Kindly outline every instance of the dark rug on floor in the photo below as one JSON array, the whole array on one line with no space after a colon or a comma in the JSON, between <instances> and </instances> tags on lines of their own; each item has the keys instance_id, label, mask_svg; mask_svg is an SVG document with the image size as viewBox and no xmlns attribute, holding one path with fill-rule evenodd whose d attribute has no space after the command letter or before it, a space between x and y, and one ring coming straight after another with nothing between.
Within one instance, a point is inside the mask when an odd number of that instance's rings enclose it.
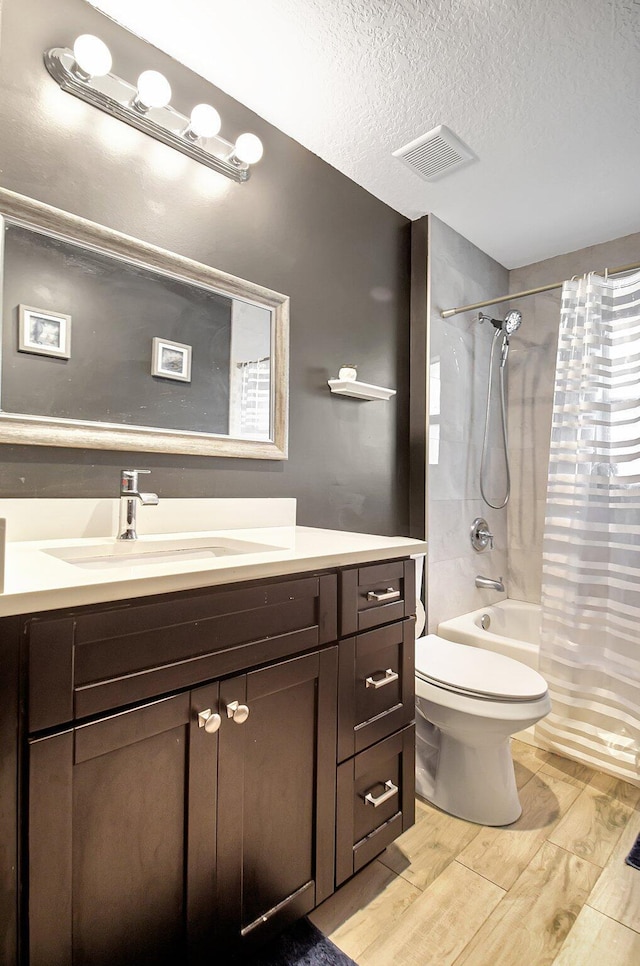
<instances>
[{"instance_id":1,"label":"dark rug on floor","mask_svg":"<svg viewBox=\"0 0 640 966\"><path fill-rule=\"evenodd\" d=\"M635 843L626 859L626 863L635 869L640 870L640 834L637 838Z\"/></svg>"},{"instance_id":2,"label":"dark rug on floor","mask_svg":"<svg viewBox=\"0 0 640 966\"><path fill-rule=\"evenodd\" d=\"M249 959L243 962L243 966L357 966L354 961L343 953L312 924L307 918L297 921L272 941L258 951Z\"/></svg>"}]
</instances>

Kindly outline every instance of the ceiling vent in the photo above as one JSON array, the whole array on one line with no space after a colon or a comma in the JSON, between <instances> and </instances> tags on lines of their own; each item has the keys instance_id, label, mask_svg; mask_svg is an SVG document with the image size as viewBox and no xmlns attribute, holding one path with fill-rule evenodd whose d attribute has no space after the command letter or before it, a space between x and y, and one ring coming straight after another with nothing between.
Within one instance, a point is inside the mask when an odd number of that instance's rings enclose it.
<instances>
[{"instance_id":1,"label":"ceiling vent","mask_svg":"<svg viewBox=\"0 0 640 966\"><path fill-rule=\"evenodd\" d=\"M452 131L443 124L432 130L393 152L393 156L398 158L426 181L434 181L476 160L475 156Z\"/></svg>"}]
</instances>

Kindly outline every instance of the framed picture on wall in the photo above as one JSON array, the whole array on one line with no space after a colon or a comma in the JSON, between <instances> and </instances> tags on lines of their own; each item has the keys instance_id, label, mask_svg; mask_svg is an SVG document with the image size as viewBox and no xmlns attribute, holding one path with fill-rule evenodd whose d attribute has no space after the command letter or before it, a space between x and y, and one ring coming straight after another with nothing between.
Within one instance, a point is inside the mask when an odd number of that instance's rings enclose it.
<instances>
[{"instance_id":1,"label":"framed picture on wall","mask_svg":"<svg viewBox=\"0 0 640 966\"><path fill-rule=\"evenodd\" d=\"M191 382L191 368L192 346L155 337L153 337L151 375L186 382Z\"/></svg>"},{"instance_id":2,"label":"framed picture on wall","mask_svg":"<svg viewBox=\"0 0 640 966\"><path fill-rule=\"evenodd\" d=\"M19 330L18 349L22 352L68 359L70 354L71 316L20 304L18 308L18 318Z\"/></svg>"}]
</instances>

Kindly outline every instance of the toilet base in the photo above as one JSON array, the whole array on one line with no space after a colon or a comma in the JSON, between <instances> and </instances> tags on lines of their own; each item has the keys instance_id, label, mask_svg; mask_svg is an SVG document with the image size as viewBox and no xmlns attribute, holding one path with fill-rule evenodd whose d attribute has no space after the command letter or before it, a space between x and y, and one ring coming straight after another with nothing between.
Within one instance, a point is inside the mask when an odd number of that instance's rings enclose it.
<instances>
[{"instance_id":1,"label":"toilet base","mask_svg":"<svg viewBox=\"0 0 640 966\"><path fill-rule=\"evenodd\" d=\"M440 746L433 776L417 774L416 791L424 798L444 811L468 821L487 826L499 826L512 824L520 817L522 810L517 791L509 740L474 744L460 741L449 734L440 733Z\"/></svg>"}]
</instances>

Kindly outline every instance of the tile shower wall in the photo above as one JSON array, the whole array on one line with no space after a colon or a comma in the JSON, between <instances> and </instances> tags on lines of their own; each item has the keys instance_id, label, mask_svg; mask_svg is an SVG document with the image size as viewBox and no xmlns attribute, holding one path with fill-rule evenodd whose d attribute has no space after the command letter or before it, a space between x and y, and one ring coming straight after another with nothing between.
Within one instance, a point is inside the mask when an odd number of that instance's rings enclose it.
<instances>
[{"instance_id":1,"label":"tile shower wall","mask_svg":"<svg viewBox=\"0 0 640 966\"><path fill-rule=\"evenodd\" d=\"M523 311L524 322L511 343L508 402L509 447L512 473L512 496L508 508L508 589L510 597L539 603L541 594L542 550L552 408L561 295L559 290L534 296L513 304ZM536 263L510 272L509 291L515 292L537 287L591 271L640 261L640 233Z\"/></svg>"},{"instance_id":2,"label":"tile shower wall","mask_svg":"<svg viewBox=\"0 0 640 966\"><path fill-rule=\"evenodd\" d=\"M503 598L505 594L475 588L474 579L477 574L494 577L507 576L507 510L491 510L480 500L479 477L490 348L494 330L489 324L479 325L477 311L443 320L440 313L443 309L482 300L496 294L508 291L509 274L506 269L435 217L431 216L429 245L430 259L430 392L428 499L429 574L427 595L429 631L435 631L440 621L469 611ZM491 495L504 493L504 465L500 458L498 412L494 409L490 441L491 453L488 491ZM495 537L495 550L479 554L472 549L469 538L470 525L476 516L485 516Z\"/></svg>"}]
</instances>

